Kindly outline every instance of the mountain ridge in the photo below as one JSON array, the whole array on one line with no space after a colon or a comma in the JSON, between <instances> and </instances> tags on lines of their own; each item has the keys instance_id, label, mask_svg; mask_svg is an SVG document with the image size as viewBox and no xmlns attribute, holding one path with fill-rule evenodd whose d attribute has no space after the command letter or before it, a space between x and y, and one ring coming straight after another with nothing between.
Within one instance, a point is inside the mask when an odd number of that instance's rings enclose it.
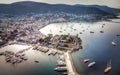
<instances>
[{"instance_id":1,"label":"mountain ridge","mask_svg":"<svg viewBox=\"0 0 120 75\"><path fill-rule=\"evenodd\" d=\"M16 17L21 18L19 17L24 18L31 17L36 19L37 20L50 21L50 23L55 22L59 22L63 21L70 22L68 21L75 22L83 21L86 22L93 22L107 20L111 19L118 18L117 16L119 15L120 11L120 9L112 8L106 6L96 5L80 5L82 4L76 5L59 4L52 4L44 3L29 1L20 1L22 2L17 2L9 4L0 4L0 18L9 18Z\"/></svg>"},{"instance_id":2,"label":"mountain ridge","mask_svg":"<svg viewBox=\"0 0 120 75\"><path fill-rule=\"evenodd\" d=\"M100 14L116 15L117 13L118 12L112 13L110 13L100 9L101 8L104 6L99 6L97 7L93 5L82 5L78 6L74 5L58 4L51 4L45 3L41 3L30 1L20 1L22 2L17 2L9 4L0 4L0 13L4 13L9 14L9 13L16 14L20 14L18 13L23 12L23 14L31 12L36 13L40 13L55 12L63 12L75 14L82 14L80 15L85 14L96 14L94 13L99 14L102 13ZM110 8L109 9L109 11L112 10L117 10L119 9L115 9L107 7L106 9Z\"/></svg>"}]
</instances>

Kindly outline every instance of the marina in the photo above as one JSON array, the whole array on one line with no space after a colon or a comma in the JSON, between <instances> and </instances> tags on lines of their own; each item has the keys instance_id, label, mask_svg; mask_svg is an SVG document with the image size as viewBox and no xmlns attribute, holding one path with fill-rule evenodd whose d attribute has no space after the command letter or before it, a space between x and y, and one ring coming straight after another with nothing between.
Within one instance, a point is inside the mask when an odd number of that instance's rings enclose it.
<instances>
[{"instance_id":1,"label":"marina","mask_svg":"<svg viewBox=\"0 0 120 75\"><path fill-rule=\"evenodd\" d=\"M120 54L120 0L108 0L110 1L103 0L99 1L95 0L59 0L61 1L55 0L26 0L28 1L22 0L1 0L0 3L0 75L120 75L120 59L119 61Z\"/></svg>"},{"instance_id":2,"label":"marina","mask_svg":"<svg viewBox=\"0 0 120 75\"><path fill-rule=\"evenodd\" d=\"M75 69L74 65L73 64L72 57L69 55L73 52L82 48L81 43L81 39L77 36L79 35L69 35L71 34L65 35L58 35L52 36L54 35L49 34L49 36L47 36L43 39L40 39L45 41L39 41L39 43L37 44L35 44L25 49L19 51L15 53L11 51L6 51L2 53L0 53L0 55L2 55L6 56L6 62L13 63L11 64L20 63L23 61L24 61L28 60L26 56L24 55L26 54L21 54L31 49L32 48L34 50L41 51L39 52L47 53L49 55L53 55L53 56L57 54L57 53L63 56L60 56L60 61L57 61L57 66L59 67L54 68L54 70L59 72L64 71L62 72L66 71L67 75L79 75ZM33 62L39 63L39 61L35 61ZM51 45L52 46L47 47L47 45ZM49 40L49 44L48 43ZM65 74L64 72L63 74Z\"/></svg>"},{"instance_id":3,"label":"marina","mask_svg":"<svg viewBox=\"0 0 120 75\"><path fill-rule=\"evenodd\" d=\"M59 67L54 70L59 70L58 69L62 70L62 68L67 70L65 71L63 71L62 74L68 74L70 75L70 73L76 75L74 74L82 75L86 74L87 75L87 74L83 72L85 71L81 72L80 67L81 67L85 68L84 67L79 65L85 65L86 65L88 69L88 67L87 64L81 64L81 62L79 62L82 59L80 58L88 58L91 60L86 59L84 62L90 63L93 60L95 60L96 63L95 66L94 66L90 68L94 70L92 71L95 71L94 67L98 67L98 64L100 64L98 60L98 59L93 58L94 55L99 56L99 53L103 53L102 51L105 49L101 50L97 49L97 50L90 50L90 52L89 51L89 50L89 49L83 50L81 46L79 47L79 45L74 44L76 43L70 44L69 44L66 46L67 43L65 42L68 42L63 39L60 40L62 41L57 41L56 43L56 40L53 40L51 38L52 42L50 40L49 45L45 43L43 43L35 45L33 43L33 47L29 47L27 51L26 49L28 48L22 50L22 49L14 53L25 53L31 51L33 52L34 51L37 53L45 53L44 57L45 55L49 55L50 58L52 54L53 58L54 57L58 56L60 58L55 58L58 60L54 60L56 61L53 63L57 65L54 65L54 68L52 65L52 69L53 71L55 67L58 66L65 66L61 68ZM93 42L92 43L98 43L101 41L97 40L97 42L94 41L95 38L100 39L105 40L101 38L102 36L100 35L103 35L107 33L109 31L105 31L105 33L104 34L100 34L96 36L90 36L90 33L86 31L87 32L83 32L83 34L79 34L78 36L82 39L83 44L83 48L84 48L88 47L85 45L85 41L89 41L87 40L88 38L83 36L85 36L85 33L89 34L89 37L93 37L89 39ZM70 51L75 53L76 54L71 54L73 59L72 60L72 61L69 60L68 62L67 58L68 58L70 59L70 55L69 54L65 54L66 55L69 57L66 57L65 55L66 58L65 60L64 58L64 53L67 53L67 50L71 50ZM112 41L110 40L108 40L107 43L108 46L109 44L109 47L113 49L110 42ZM41 61L40 59L38 63L38 60L33 60L34 63L36 63L40 64L41 62ZM99 29L96 33L96 29L95 31L93 27L93 30L95 33L91 35L95 35L99 33ZM67 65L69 62L69 65L73 63L72 62L74 62L74 65L72 65L71 66L72 68L69 67L69 69ZM95 53L93 52L96 51L101 51L96 54L92 55L92 54L91 51L92 52ZM101 71L104 72L105 66L101 66L103 65L99 66L103 68ZM94 47L94 46L93 44L89 44L90 42L87 43L91 46L89 47ZM30 58L29 58L27 54L28 59L27 60L27 61L21 63L21 64L23 63L27 63L25 62L29 61ZM99 49L100 45L95 44L96 48L97 46ZM67 29L65 35L68 35L68 32ZM89 26L85 25L87 26L83 27L87 29ZM75 46L77 47L72 47L75 49L71 49L71 46ZM61 34L63 33L59 33L59 30L58 33L56 31L56 34L60 34ZM111 34L113 35L114 33L108 34L106 35L111 35ZM78 50L78 52L75 50L79 49L80 48L80 50ZM74 37L78 34L77 32L75 36L72 36ZM57 39L58 39L57 36L54 38ZM119 45L119 42L117 42L117 45ZM45 47L45 45L48 45L48 47ZM0 55L3 55L3 53L0 53ZM80 29L76 29L75 31L78 30ZM103 45L102 45L103 48L105 46ZM53 32L51 29L51 33ZM75 34L73 33L71 32L71 34ZM111 38L112 40L115 38ZM103 44L105 42L104 40ZM67 46L69 48L66 48ZM78 65L78 62L80 63ZM75 67L76 70L74 70ZM112 70L114 70L113 67ZM74 25L73 27L75 28ZM96 25L95 28L97 27ZM59 42L59 47L58 45ZM62 49L63 51L60 50ZM88 51L87 53L86 50ZM115 50L110 50L113 51ZM60 56L57 55L59 54ZM85 54L84 56L82 55ZM76 67L77 64L78 66ZM107 28L106 26L105 28ZM54 33L53 35L55 35ZM65 45L66 47L64 47ZM33 54L32 56L34 56ZM80 60L78 60L79 58ZM105 59L104 61L106 61ZM55 62L57 61L57 63ZM72 67L74 66L74 68ZM77 73L76 71L77 69ZM56 75L56 71L55 72ZM107 24L106 25L107 27ZM26 57L26 54L25 55ZM84 57L85 56L87 57ZM66 61L67 60L67 63ZM82 61L83 63L83 60Z\"/></svg>"}]
</instances>

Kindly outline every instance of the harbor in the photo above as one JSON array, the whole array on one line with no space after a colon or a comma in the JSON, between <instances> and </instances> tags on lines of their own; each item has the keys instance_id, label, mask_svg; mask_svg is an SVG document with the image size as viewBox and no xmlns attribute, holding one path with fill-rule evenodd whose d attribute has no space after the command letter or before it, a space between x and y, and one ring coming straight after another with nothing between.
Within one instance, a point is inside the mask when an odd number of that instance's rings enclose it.
<instances>
[{"instance_id":1,"label":"harbor","mask_svg":"<svg viewBox=\"0 0 120 75\"><path fill-rule=\"evenodd\" d=\"M28 59L25 54L22 54L25 52L32 49L33 50L39 51L47 54L48 55L53 55L53 56L57 54L62 55L64 56L59 58L61 58L61 61L57 61L57 65L61 67L57 67L53 70L58 71L67 71L62 74L73 75L79 75L75 69L72 59L72 57L70 56L72 52L76 51L77 50L82 49L81 42L83 41L77 36L79 35L69 35L71 34L65 35L56 35L54 36L50 34L49 35L42 39L41 37L41 41L38 42L38 44L35 44L25 49L19 51L15 53L16 52L9 51L1 52L0 54L1 56L5 56L6 58L6 62L8 62L12 64L16 64L21 63L24 61L27 61ZM39 63L39 61L34 61L37 63Z\"/></svg>"},{"instance_id":2,"label":"harbor","mask_svg":"<svg viewBox=\"0 0 120 75\"><path fill-rule=\"evenodd\" d=\"M77 25L72 27L74 28L72 31L75 29L76 32L71 32L73 38L74 37L79 36L82 41L82 47L79 45L73 42L72 44L67 44L68 42L63 39L60 40L62 41L56 41L56 40L61 38L57 37L60 35L54 36L57 34L68 35L71 30L68 29L68 32L66 29L66 34L64 30L63 29L63 33L59 32L59 28L58 30L58 34L55 30L56 34L50 35L46 37L54 37L54 39L45 38L46 41L44 41L42 42L42 38L41 41L42 43L34 44L32 44L32 47L28 47L28 50L22 49L19 50L14 52L15 54L18 52L25 54L25 55L28 59L25 61L18 64L15 63L15 65L16 69L19 65L23 64L27 63L30 67L33 67L29 65L34 65L37 67L38 65L39 72L37 69L37 73L45 75L50 74L45 72L43 74L43 70L40 68L44 68L45 70L49 71L48 69L52 69L50 70L51 75L57 74L57 72L53 70L59 69L63 71L62 74L70 74L71 71L73 73L71 74L89 75L93 73L94 73L97 75L103 75L106 68L107 62L108 64L109 59L112 59L112 68L110 72L111 74L111 72L117 75L117 74L119 75L119 71L118 73L119 68L114 64L118 64L118 60L114 59L115 58L118 56L119 56L119 49L118 51L119 45L119 37L115 36L118 34L119 34L119 26L115 25L117 26L118 29L116 29L116 27L112 26L112 24L109 26L114 27L112 28L117 30L114 32L109 32L111 31L109 28L107 23L104 24L106 24L104 27L104 33L100 33L101 30L102 32L102 29L98 30L94 30L97 29L95 28L102 27L102 24L95 26L88 26L90 25L83 26L83 27L85 31L80 34L78 32L78 30L83 31L81 30L76 28L77 26ZM6 47L7 46L2 47L1 50L2 52L5 50L10 50L10 49L12 50L10 46L14 45L12 44L13 45L8 45L8 48L6 49L3 48ZM66 57L65 59L64 54L68 51L74 52L70 55L68 53L68 57ZM88 68L88 64L93 62L96 62L94 66L90 68ZM92 32L93 30L95 34L91 34L90 31L85 30L86 28L90 27ZM72 64L73 61L74 63L75 64L70 66L73 68L67 67L68 63ZM72 54L72 61L68 61L67 58L69 58ZM88 59L90 60L86 60L86 63L83 62L84 59ZM117 44L115 47L112 41ZM51 67L47 69L46 69L47 65ZM26 44L26 46L31 46L28 44ZM25 67L24 66L21 70L23 69L23 71ZM50 40L47 44L46 40L47 41ZM31 73L30 70L29 68L29 73ZM85 37L87 35L90 37ZM104 58L102 59L97 59L99 58ZM53 63L51 66L49 65L52 63ZM63 67L58 67L58 66L62 66ZM51 29L51 33L53 32ZM71 49L71 47L73 48L75 49ZM6 63L7 65L10 63ZM100 72L98 71L96 70L100 70ZM81 28L82 26L78 27ZM64 29L64 27L61 28ZM106 30L107 28L108 30L108 31ZM14 49L17 50L17 48ZM113 55L116 54L116 56ZM75 67L76 70L74 70ZM24 72L23 75L25 75ZM113 36L111 37L108 36ZM98 49L95 48L97 47ZM118 52L116 53L113 52ZM110 53L115 53L113 54ZM1 58L3 57L2 55ZM2 60L4 61L3 58ZM44 67L41 66L43 65ZM66 25L65 27L67 27ZM77 35L78 33L79 35ZM66 43L67 45L66 47ZM3 51L2 49L4 49ZM66 53L65 55L67 55ZM65 61L67 60L67 62ZM2 66L1 64L0 66ZM74 68L72 67L74 66ZM76 72L77 70L77 74ZM13 75L15 75L14 73ZM68 26L69 28L69 25ZM75 47L72 47L73 46ZM32 54L33 53L35 54ZM102 55L104 56L101 56ZM37 57L34 57L35 56ZM35 59L36 58L38 59ZM56 68L57 67L59 68Z\"/></svg>"},{"instance_id":3,"label":"harbor","mask_svg":"<svg viewBox=\"0 0 120 75\"><path fill-rule=\"evenodd\" d=\"M52 31L52 30L50 27L50 26L44 28L40 30L41 32L45 34L49 34L49 32L50 28L51 30L51 33L55 35L58 34L69 34L70 31L70 34L75 34L73 33L79 34L79 37L81 37L83 44L82 42L83 48L83 49L77 52L74 52L73 56L73 60L78 72L81 74L90 75L95 73L96 75L104 75L104 71L106 66L106 61L107 63L109 59L115 60L116 62L116 64L118 64L118 60L116 59L112 59L114 58L118 56L119 51L118 49L119 49L118 43L119 37L118 38L119 31L119 27L118 23L101 22L101 23L91 25L90 27L89 24L85 24L84 26L75 23L66 25L63 23L57 25L53 24L51 24L51 27L53 28L60 27L60 28L62 32L58 32L60 31L59 29ZM110 73L114 73L119 75L118 68L120 68L116 66L116 67L112 68L112 72L111 70ZM110 53L115 51L114 50L116 51L114 52L118 52L117 55L117 56L114 56L114 55ZM87 60L87 64L81 63L85 59L90 59L88 60ZM71 27L73 24L76 24L72 27L77 29L76 30L75 32L74 29L68 28ZM112 43L112 41L116 44L117 44L114 48L114 45ZM88 64L92 65L92 67L90 67L89 69ZM91 30L92 32L93 30L94 34L90 33ZM115 63L113 63L111 64L115 66ZM82 31L84 28L85 32L83 32ZM66 28L66 31L64 31L64 28ZM81 34L77 32L82 32L82 33ZM110 28L112 27L113 29L111 30ZM96 71L97 70L99 70L101 71L97 71L97 74ZM81 67L83 68L85 69L81 69ZM83 29L80 29L82 28L83 26ZM88 29L88 30L85 29L89 28ZM115 35L116 33L117 35L117 36ZM103 56L100 55L104 54L103 55ZM98 68L99 66L100 68L100 69ZM115 26L112 25L114 24ZM97 49L95 48L98 47ZM79 28L77 28L78 26ZM63 28L63 32L62 30ZM44 31L45 29L45 33ZM55 32L57 33L54 33ZM86 37L87 36L89 37ZM101 59L102 58L104 59ZM94 69L95 68L97 69Z\"/></svg>"}]
</instances>

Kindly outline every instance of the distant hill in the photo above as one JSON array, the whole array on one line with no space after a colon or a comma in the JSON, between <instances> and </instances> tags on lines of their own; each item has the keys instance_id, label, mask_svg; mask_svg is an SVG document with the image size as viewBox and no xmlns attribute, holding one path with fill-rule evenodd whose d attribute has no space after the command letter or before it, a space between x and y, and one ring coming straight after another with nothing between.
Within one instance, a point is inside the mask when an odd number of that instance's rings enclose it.
<instances>
[{"instance_id":1,"label":"distant hill","mask_svg":"<svg viewBox=\"0 0 120 75\"><path fill-rule=\"evenodd\" d=\"M90 7L95 7L106 12L113 14L119 14L120 13L120 9L112 8L107 6L95 5L83 5L77 4L73 6L79 6L79 7L83 6Z\"/></svg>"},{"instance_id":2,"label":"distant hill","mask_svg":"<svg viewBox=\"0 0 120 75\"><path fill-rule=\"evenodd\" d=\"M15 15L20 14L18 15L22 14L35 13L49 13L47 12L54 13L58 13L63 12L67 13L80 15L84 15L88 14L88 15L92 14L91 15L95 14L104 16L105 15L109 15L114 16L118 14L119 12L120 14L120 9L111 8L106 6L92 5L77 5L79 4L75 5L71 5L59 4L54 4L40 3L29 1L21 1L23 2L18 2L10 4L0 4L0 14L17 14Z\"/></svg>"}]
</instances>

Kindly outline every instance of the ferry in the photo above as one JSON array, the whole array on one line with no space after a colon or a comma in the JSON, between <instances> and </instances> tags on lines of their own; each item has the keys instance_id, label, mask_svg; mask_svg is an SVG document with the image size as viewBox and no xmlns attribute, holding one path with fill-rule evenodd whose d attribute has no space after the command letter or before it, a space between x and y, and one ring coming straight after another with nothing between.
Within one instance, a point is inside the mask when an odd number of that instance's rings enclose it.
<instances>
[{"instance_id":1,"label":"ferry","mask_svg":"<svg viewBox=\"0 0 120 75\"><path fill-rule=\"evenodd\" d=\"M89 68L94 66L96 63L97 62L92 62L88 64L88 66Z\"/></svg>"},{"instance_id":2,"label":"ferry","mask_svg":"<svg viewBox=\"0 0 120 75\"><path fill-rule=\"evenodd\" d=\"M110 72L112 68L111 63L111 59L110 61L107 65L107 66L104 71L104 73L109 73Z\"/></svg>"}]
</instances>

